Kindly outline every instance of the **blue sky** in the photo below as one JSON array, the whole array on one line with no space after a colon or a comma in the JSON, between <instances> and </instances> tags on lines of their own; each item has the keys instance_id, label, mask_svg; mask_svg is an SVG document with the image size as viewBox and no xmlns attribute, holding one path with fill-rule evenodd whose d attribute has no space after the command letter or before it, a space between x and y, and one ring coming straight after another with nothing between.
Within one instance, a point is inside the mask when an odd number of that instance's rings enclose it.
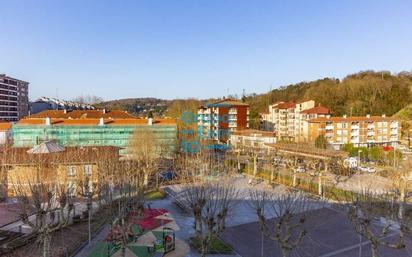
<instances>
[{"instance_id":1,"label":"blue sky","mask_svg":"<svg viewBox=\"0 0 412 257\"><path fill-rule=\"evenodd\" d=\"M228 93L241 95L243 88L248 93L260 93L279 86L326 77L342 77L347 74L369 69L397 72L412 69L412 1L357 1L307 1L180 0L116 1L88 0L46 1L39 0L11 1L0 0L1 7L0 24L0 73L4 73L30 82L30 98L34 99L40 96L49 96L69 99L81 95L97 95L107 100L131 97L156 97L168 99L194 97L200 98L224 96Z\"/></svg>"}]
</instances>

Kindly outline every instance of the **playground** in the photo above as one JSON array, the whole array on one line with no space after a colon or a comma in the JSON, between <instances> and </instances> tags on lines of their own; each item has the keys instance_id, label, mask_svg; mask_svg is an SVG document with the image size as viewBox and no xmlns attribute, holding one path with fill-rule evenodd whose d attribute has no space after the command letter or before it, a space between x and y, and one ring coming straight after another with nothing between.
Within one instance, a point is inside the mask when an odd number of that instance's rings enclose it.
<instances>
[{"instance_id":1,"label":"playground","mask_svg":"<svg viewBox=\"0 0 412 257\"><path fill-rule=\"evenodd\" d=\"M86 257L120 257L124 251L125 257L143 257L162 256L175 257L184 256L188 253L190 249L188 245L182 241L176 238L175 233L179 228L169 211L165 209L155 209L147 208L140 214L134 211L128 213L127 222L122 228L117 225L112 227L104 238L96 243L94 247ZM127 245L122 249L122 242L126 236Z\"/></svg>"}]
</instances>

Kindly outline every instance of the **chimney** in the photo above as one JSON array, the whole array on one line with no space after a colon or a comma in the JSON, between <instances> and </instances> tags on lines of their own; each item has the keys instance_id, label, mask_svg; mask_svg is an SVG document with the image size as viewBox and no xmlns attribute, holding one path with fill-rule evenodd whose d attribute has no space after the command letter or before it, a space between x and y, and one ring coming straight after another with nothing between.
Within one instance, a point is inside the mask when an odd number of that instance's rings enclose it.
<instances>
[{"instance_id":1,"label":"chimney","mask_svg":"<svg viewBox=\"0 0 412 257\"><path fill-rule=\"evenodd\" d=\"M382 117L385 118L387 116L384 114L382 114Z\"/></svg>"},{"instance_id":2,"label":"chimney","mask_svg":"<svg viewBox=\"0 0 412 257\"><path fill-rule=\"evenodd\" d=\"M368 114L367 113L366 118L370 118L370 114Z\"/></svg>"},{"instance_id":3,"label":"chimney","mask_svg":"<svg viewBox=\"0 0 412 257\"><path fill-rule=\"evenodd\" d=\"M153 118L148 118L148 125L152 125L153 123Z\"/></svg>"},{"instance_id":4,"label":"chimney","mask_svg":"<svg viewBox=\"0 0 412 257\"><path fill-rule=\"evenodd\" d=\"M328 119L330 119L331 115L329 114L327 114L326 117Z\"/></svg>"},{"instance_id":5,"label":"chimney","mask_svg":"<svg viewBox=\"0 0 412 257\"><path fill-rule=\"evenodd\" d=\"M103 115L104 114L106 113L106 109L104 108L102 111Z\"/></svg>"},{"instance_id":6,"label":"chimney","mask_svg":"<svg viewBox=\"0 0 412 257\"><path fill-rule=\"evenodd\" d=\"M68 113L67 112L67 109L64 109L64 114Z\"/></svg>"},{"instance_id":7,"label":"chimney","mask_svg":"<svg viewBox=\"0 0 412 257\"><path fill-rule=\"evenodd\" d=\"M344 113L343 118L347 118L347 115L345 114Z\"/></svg>"},{"instance_id":8,"label":"chimney","mask_svg":"<svg viewBox=\"0 0 412 257\"><path fill-rule=\"evenodd\" d=\"M51 124L51 119L48 117L46 117L45 120L45 124L46 126L50 126Z\"/></svg>"},{"instance_id":9,"label":"chimney","mask_svg":"<svg viewBox=\"0 0 412 257\"><path fill-rule=\"evenodd\" d=\"M99 124L97 125L102 126L104 125L104 119L102 118L99 119Z\"/></svg>"}]
</instances>

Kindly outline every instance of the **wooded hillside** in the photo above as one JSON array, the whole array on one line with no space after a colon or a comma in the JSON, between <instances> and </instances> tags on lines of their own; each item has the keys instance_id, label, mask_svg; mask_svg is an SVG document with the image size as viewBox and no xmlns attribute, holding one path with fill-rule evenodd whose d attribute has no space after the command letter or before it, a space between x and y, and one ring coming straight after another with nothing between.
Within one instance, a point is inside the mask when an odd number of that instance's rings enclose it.
<instances>
[{"instance_id":1,"label":"wooded hillside","mask_svg":"<svg viewBox=\"0 0 412 257\"><path fill-rule=\"evenodd\" d=\"M370 114L375 115L385 114L390 116L398 112L412 102L412 73L408 72L404 72L397 74L392 74L389 72L382 72L367 71L349 75L342 80L330 78L327 78L309 82L303 82L279 88L265 94L257 95L255 94L244 97L244 100L251 105L251 126L254 127L258 126L258 121L259 113L267 110L269 104L279 101L295 101L312 99L324 106L330 108L334 116L340 116L344 114L355 116Z\"/></svg>"}]
</instances>

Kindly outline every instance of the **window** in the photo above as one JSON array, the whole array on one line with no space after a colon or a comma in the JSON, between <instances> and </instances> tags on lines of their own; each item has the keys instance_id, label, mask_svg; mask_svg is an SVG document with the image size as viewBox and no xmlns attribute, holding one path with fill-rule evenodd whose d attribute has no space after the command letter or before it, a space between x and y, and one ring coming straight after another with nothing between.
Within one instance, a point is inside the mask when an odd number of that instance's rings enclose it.
<instances>
[{"instance_id":1,"label":"window","mask_svg":"<svg viewBox=\"0 0 412 257\"><path fill-rule=\"evenodd\" d=\"M92 174L92 165L88 164L90 165L84 165L84 175L89 176L93 175Z\"/></svg>"},{"instance_id":2,"label":"window","mask_svg":"<svg viewBox=\"0 0 412 257\"><path fill-rule=\"evenodd\" d=\"M67 176L72 177L76 175L76 167L74 166L68 166L67 169Z\"/></svg>"}]
</instances>

